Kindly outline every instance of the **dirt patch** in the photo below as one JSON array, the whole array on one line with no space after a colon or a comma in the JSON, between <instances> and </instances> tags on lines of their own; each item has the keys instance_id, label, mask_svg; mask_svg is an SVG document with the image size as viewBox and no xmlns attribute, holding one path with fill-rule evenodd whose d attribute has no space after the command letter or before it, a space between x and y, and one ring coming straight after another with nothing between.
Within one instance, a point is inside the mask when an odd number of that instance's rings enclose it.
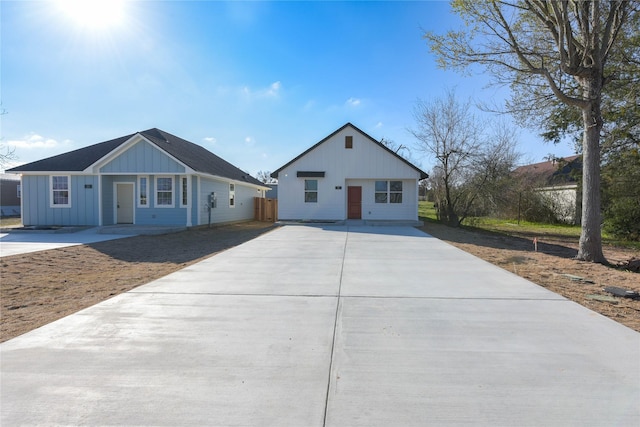
<instances>
[{"instance_id":1,"label":"dirt patch","mask_svg":"<svg viewBox=\"0 0 640 427\"><path fill-rule=\"evenodd\" d=\"M422 230L476 256L514 273L629 327L640 332L640 300L615 297L604 291L604 287L613 286L640 292L640 274L629 271L635 264L632 260L639 258L640 252L629 249L609 246L603 248L606 257L612 265L608 266L576 260L578 245L577 239L550 234L533 236L525 234L511 236L493 233L457 229L434 223L426 223ZM533 237L537 238L537 253L533 241Z\"/></svg>"},{"instance_id":2,"label":"dirt patch","mask_svg":"<svg viewBox=\"0 0 640 427\"><path fill-rule=\"evenodd\" d=\"M183 268L232 247L250 240L274 228L273 224L258 222L249 222L221 227L193 229L179 233L155 236L140 236L0 258L0 298L1 308L0 343L87 307Z\"/></svg>"},{"instance_id":3,"label":"dirt patch","mask_svg":"<svg viewBox=\"0 0 640 427\"><path fill-rule=\"evenodd\" d=\"M0 342L7 340L126 291L161 277L256 237L274 228L271 224L254 222L214 228L194 229L179 233L157 236L142 236L0 258L0 292L1 312ZM510 236L456 229L428 222L422 229L430 234L564 296L640 332L640 301L614 297L607 301L593 299L593 295L611 296L602 289L607 286L615 286L640 292L640 274L619 269L575 260L577 241L552 235L538 236L538 252L534 252L531 236ZM638 251L605 246L605 255L613 264L622 264L640 256Z\"/></svg>"}]
</instances>

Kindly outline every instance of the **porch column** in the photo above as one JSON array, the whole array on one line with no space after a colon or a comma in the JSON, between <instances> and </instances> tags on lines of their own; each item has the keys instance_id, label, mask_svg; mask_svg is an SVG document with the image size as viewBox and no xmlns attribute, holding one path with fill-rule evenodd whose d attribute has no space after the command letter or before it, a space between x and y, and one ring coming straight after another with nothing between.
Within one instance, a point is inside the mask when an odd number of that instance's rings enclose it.
<instances>
[{"instance_id":1,"label":"porch column","mask_svg":"<svg viewBox=\"0 0 640 427\"><path fill-rule=\"evenodd\" d=\"M98 174L98 208L99 226L103 226L103 201L102 184L103 178L102 174Z\"/></svg>"},{"instance_id":2,"label":"porch column","mask_svg":"<svg viewBox=\"0 0 640 427\"><path fill-rule=\"evenodd\" d=\"M187 202L188 200L187 207L187 217L186 226L191 228L192 224L192 207L194 202L192 192L192 176L190 175L186 175L187 185Z\"/></svg>"}]
</instances>

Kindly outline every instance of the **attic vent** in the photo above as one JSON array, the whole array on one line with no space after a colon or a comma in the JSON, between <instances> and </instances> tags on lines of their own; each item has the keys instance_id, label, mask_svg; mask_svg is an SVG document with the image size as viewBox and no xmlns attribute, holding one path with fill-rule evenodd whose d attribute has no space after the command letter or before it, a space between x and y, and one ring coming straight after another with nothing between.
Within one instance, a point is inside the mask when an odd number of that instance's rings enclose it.
<instances>
[{"instance_id":1,"label":"attic vent","mask_svg":"<svg viewBox=\"0 0 640 427\"><path fill-rule=\"evenodd\" d=\"M325 172L323 171L297 171L297 176L298 178L303 177L307 178L316 177L316 178L321 177L321 178L325 177Z\"/></svg>"},{"instance_id":2,"label":"attic vent","mask_svg":"<svg viewBox=\"0 0 640 427\"><path fill-rule=\"evenodd\" d=\"M345 148L348 149L352 149L353 147L353 137L351 136L345 136Z\"/></svg>"}]
</instances>

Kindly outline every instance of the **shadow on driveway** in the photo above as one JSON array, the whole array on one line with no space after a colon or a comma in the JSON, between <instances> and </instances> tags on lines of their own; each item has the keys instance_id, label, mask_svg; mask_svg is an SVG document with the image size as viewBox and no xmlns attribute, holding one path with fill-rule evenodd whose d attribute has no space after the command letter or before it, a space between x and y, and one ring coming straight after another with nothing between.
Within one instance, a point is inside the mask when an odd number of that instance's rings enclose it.
<instances>
[{"instance_id":1,"label":"shadow on driveway","mask_svg":"<svg viewBox=\"0 0 640 427\"><path fill-rule=\"evenodd\" d=\"M275 228L271 223L250 222L219 227L190 229L182 232L160 235L136 236L114 241L108 241L89 244L88 246L114 259L134 263L165 263L184 264L230 248L239 245L255 238Z\"/></svg>"}]
</instances>

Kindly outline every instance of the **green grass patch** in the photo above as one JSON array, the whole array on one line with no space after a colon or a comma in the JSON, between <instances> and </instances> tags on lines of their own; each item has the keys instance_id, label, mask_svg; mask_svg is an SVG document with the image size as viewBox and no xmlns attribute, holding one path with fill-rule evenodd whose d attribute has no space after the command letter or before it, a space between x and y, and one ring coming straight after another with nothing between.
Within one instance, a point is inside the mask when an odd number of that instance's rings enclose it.
<instances>
[{"instance_id":1,"label":"green grass patch","mask_svg":"<svg viewBox=\"0 0 640 427\"><path fill-rule=\"evenodd\" d=\"M581 227L574 225L537 223L526 221L521 221L518 223L517 219L504 219L485 217L474 217L466 219L463 223L463 228L473 230L503 234L511 236L530 238L537 237L553 237L561 239L568 239L578 241L581 233ZM640 242L619 239L603 231L602 236L603 244L630 248L640 250ZM419 202L419 206L418 211L420 219L426 222L437 222L436 212L432 202Z\"/></svg>"},{"instance_id":2,"label":"green grass patch","mask_svg":"<svg viewBox=\"0 0 640 427\"><path fill-rule=\"evenodd\" d=\"M418 214L421 220L431 222L437 222L436 210L433 203L434 202L420 201L418 207Z\"/></svg>"},{"instance_id":3,"label":"green grass patch","mask_svg":"<svg viewBox=\"0 0 640 427\"><path fill-rule=\"evenodd\" d=\"M580 226L561 224L552 224L538 223L526 221L520 221L520 223L516 220L492 218L486 217L474 217L467 220L465 224L473 227L495 232L499 232L508 234L515 232L519 234L563 237L572 238L579 238L581 231Z\"/></svg>"}]
</instances>

